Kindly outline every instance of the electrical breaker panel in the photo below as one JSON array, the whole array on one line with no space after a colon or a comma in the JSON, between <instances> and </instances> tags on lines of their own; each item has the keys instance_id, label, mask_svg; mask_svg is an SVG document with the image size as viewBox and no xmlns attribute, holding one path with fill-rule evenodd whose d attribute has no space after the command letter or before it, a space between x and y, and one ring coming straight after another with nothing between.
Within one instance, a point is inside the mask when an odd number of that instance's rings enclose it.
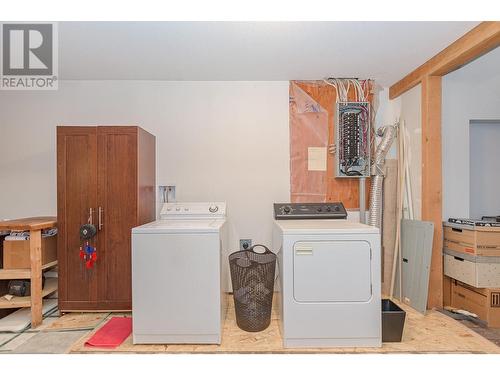
<instances>
[{"instance_id":1,"label":"electrical breaker panel","mask_svg":"<svg viewBox=\"0 0 500 375\"><path fill-rule=\"evenodd\" d=\"M337 102L336 115L336 177L369 177L370 173L370 107L368 102Z\"/></svg>"}]
</instances>

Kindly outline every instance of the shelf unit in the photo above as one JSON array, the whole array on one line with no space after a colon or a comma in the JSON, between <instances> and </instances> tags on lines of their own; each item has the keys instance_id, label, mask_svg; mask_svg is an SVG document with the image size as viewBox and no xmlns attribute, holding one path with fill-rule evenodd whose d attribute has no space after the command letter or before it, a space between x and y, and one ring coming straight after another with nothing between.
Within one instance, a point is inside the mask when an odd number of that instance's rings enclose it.
<instances>
[{"instance_id":1,"label":"shelf unit","mask_svg":"<svg viewBox=\"0 0 500 375\"><path fill-rule=\"evenodd\" d=\"M43 319L42 312L42 299L58 290L58 282L57 278L47 278L43 290L42 287L42 274L44 270L47 270L57 265L57 261L43 265L41 253L41 234L42 230L52 228L57 226L57 222L56 217L33 217L4 221L0 221L0 231L30 231L30 260L31 264L29 269L0 269L0 280L13 279L30 279L30 283L31 295L24 297L13 297L10 301L0 297L0 308L20 308L27 307L31 308L31 324L33 328L41 324Z\"/></svg>"},{"instance_id":2,"label":"shelf unit","mask_svg":"<svg viewBox=\"0 0 500 375\"><path fill-rule=\"evenodd\" d=\"M0 280L23 279L30 279L31 277L31 270L29 269L0 269ZM54 261L41 266L42 271L45 271L56 266L57 266L57 261Z\"/></svg>"},{"instance_id":3,"label":"shelf unit","mask_svg":"<svg viewBox=\"0 0 500 375\"><path fill-rule=\"evenodd\" d=\"M0 308L16 308L31 307L31 296L21 297L14 296L11 300L7 300L3 298L0 298ZM45 284L41 294L43 298L57 291L57 282L58 284L57 278L48 278L45 280Z\"/></svg>"}]
</instances>

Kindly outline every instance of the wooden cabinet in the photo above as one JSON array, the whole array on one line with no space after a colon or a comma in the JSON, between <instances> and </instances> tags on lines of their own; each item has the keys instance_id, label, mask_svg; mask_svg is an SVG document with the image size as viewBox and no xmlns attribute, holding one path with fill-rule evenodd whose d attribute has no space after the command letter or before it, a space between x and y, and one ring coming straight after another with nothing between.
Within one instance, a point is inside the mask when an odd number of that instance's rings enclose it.
<instances>
[{"instance_id":1,"label":"wooden cabinet","mask_svg":"<svg viewBox=\"0 0 500 375\"><path fill-rule=\"evenodd\" d=\"M131 228L155 220L155 137L137 126L101 126L93 127L59 126L57 130L57 191L59 231L58 241L59 281L59 310L64 311L122 311L131 309ZM80 242L79 227L87 222L90 216L98 230L94 243L97 249L97 261L94 267L89 271L85 269L79 255Z\"/></svg>"}]
</instances>

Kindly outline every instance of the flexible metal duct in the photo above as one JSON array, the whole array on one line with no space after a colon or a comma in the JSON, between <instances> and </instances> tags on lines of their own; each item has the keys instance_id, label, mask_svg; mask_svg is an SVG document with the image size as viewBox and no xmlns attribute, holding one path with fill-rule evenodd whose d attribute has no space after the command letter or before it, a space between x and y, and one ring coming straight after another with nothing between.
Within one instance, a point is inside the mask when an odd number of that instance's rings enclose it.
<instances>
[{"instance_id":1,"label":"flexible metal duct","mask_svg":"<svg viewBox=\"0 0 500 375\"><path fill-rule=\"evenodd\" d=\"M391 146L396 134L397 129L397 125L388 125L378 129L377 135L383 137L376 151L371 171L372 179L370 194L369 213L368 224L380 228L382 219L383 203L383 188L384 172L385 158Z\"/></svg>"}]
</instances>

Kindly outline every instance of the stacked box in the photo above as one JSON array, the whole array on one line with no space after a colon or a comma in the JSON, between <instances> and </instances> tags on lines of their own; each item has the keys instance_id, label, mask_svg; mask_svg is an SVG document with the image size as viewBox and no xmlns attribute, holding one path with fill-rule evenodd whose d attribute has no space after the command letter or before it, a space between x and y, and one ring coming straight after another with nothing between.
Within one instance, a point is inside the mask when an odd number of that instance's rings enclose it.
<instances>
[{"instance_id":1,"label":"stacked box","mask_svg":"<svg viewBox=\"0 0 500 375\"><path fill-rule=\"evenodd\" d=\"M476 256L487 256L500 257L500 227L494 226L490 227L482 226L458 224L446 222L445 221L443 230L444 236L444 247L449 249L455 251Z\"/></svg>"},{"instance_id":2,"label":"stacked box","mask_svg":"<svg viewBox=\"0 0 500 375\"><path fill-rule=\"evenodd\" d=\"M487 227L481 226L450 223L444 223L444 274L452 278L477 288L500 288L500 227Z\"/></svg>"},{"instance_id":3,"label":"stacked box","mask_svg":"<svg viewBox=\"0 0 500 375\"><path fill-rule=\"evenodd\" d=\"M3 269L24 269L31 268L30 253L30 240L4 240L3 263ZM52 236L50 237L43 237L41 240L41 250L42 264L50 263L57 260L57 236ZM74 254L78 254L76 250Z\"/></svg>"},{"instance_id":4,"label":"stacked box","mask_svg":"<svg viewBox=\"0 0 500 375\"><path fill-rule=\"evenodd\" d=\"M451 280L451 305L455 308L466 310L477 314L483 321L487 322L488 327L495 328L500 328L500 288L476 288L456 280Z\"/></svg>"}]
</instances>

